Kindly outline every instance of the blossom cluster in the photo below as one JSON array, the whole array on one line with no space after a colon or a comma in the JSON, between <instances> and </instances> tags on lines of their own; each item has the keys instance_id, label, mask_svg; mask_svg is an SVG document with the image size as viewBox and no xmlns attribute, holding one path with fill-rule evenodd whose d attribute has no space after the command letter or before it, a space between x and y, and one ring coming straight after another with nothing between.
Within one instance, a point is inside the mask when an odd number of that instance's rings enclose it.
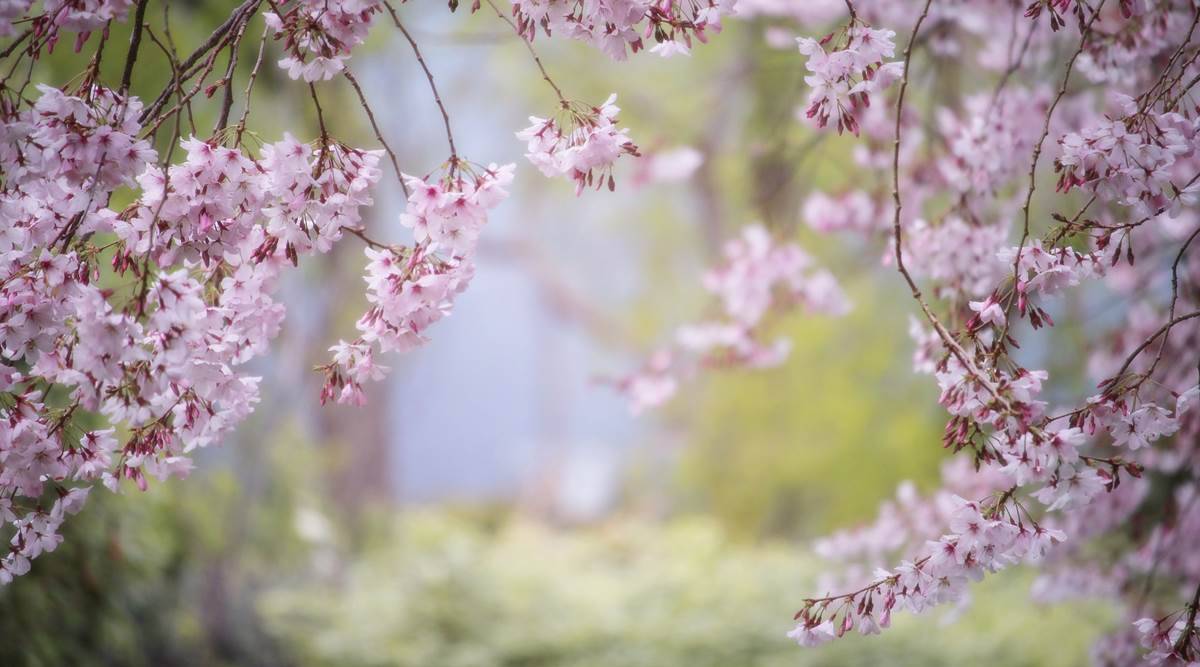
<instances>
[{"instance_id":1,"label":"blossom cluster","mask_svg":"<svg viewBox=\"0 0 1200 667\"><path fill-rule=\"evenodd\" d=\"M895 56L894 31L876 29L852 19L841 38L830 50L826 52L826 46L834 37L833 33L820 41L805 37L797 38L800 53L807 57L805 82L811 90L803 115L819 128L836 127L839 134L847 131L859 135L859 117L864 109L870 106L872 95L884 90L900 78L903 71L903 62L887 60Z\"/></svg>"},{"instance_id":2,"label":"blossom cluster","mask_svg":"<svg viewBox=\"0 0 1200 667\"><path fill-rule=\"evenodd\" d=\"M32 18L32 22L38 30L51 39L55 39L59 30L79 33L79 39L84 40L91 32L102 29L109 21L124 21L134 3L133 0L47 0L41 5L42 13ZM12 36L16 31L12 22L26 15L34 5L34 0L4 0L0 5L0 37Z\"/></svg>"},{"instance_id":3,"label":"blossom cluster","mask_svg":"<svg viewBox=\"0 0 1200 667\"><path fill-rule=\"evenodd\" d=\"M245 362L264 352L278 331L285 309L273 299L280 272L304 255L327 251L346 229L360 228L359 207L370 205L369 188L379 180L379 151L360 151L323 138L315 147L290 138L264 146L257 160L240 150L192 137L181 141L183 161L163 167L147 141L139 138L141 102L93 83L74 93L44 86L32 108L4 119L1 154L8 165L0 206L7 224L0 242L0 349L5 363L0 378L0 493L5 499L3 513L14 529L9 552L0 561L0 579L6 581L28 569L29 561L58 544L57 529L66 515L77 512L95 481L115 491L126 478L145 490L148 478L187 475L190 450L218 442L249 414L258 399L258 379L244 372ZM117 187L136 187L137 199L120 212L106 208ZM73 419L89 413L104 426L80 432ZM102 287L101 270L113 272L121 286Z\"/></svg>"},{"instance_id":4,"label":"blossom cluster","mask_svg":"<svg viewBox=\"0 0 1200 667\"><path fill-rule=\"evenodd\" d=\"M326 382L320 399L361 405L364 401L363 382L382 379L387 369L375 363L375 350L406 352L427 342L426 329L451 313L456 295L466 289L475 273L474 258L480 233L487 220L487 212L509 196L504 188L512 181L514 165L498 166L493 164L478 172L464 173L468 165L461 165L441 181L404 176L410 194L406 211L401 217L401 224L413 230L414 245L365 249L369 262L366 269L367 297L371 306L356 324L362 336L351 342L341 341L329 350L335 354L332 362L324 367Z\"/></svg>"},{"instance_id":5,"label":"blossom cluster","mask_svg":"<svg viewBox=\"0 0 1200 667\"><path fill-rule=\"evenodd\" d=\"M762 225L751 225L725 244L723 261L705 274L703 284L717 301L721 315L711 319L678 327L673 346L655 352L641 370L615 381L616 386L629 400L634 414L661 405L675 394L678 374L695 372L696 368L767 368L784 363L790 350L789 342L785 337L768 342L763 337L770 320L798 310L810 313L840 316L849 310L849 303L836 280L828 271L816 268L811 259L796 243L778 243Z\"/></svg>"},{"instance_id":6,"label":"blossom cluster","mask_svg":"<svg viewBox=\"0 0 1200 667\"><path fill-rule=\"evenodd\" d=\"M869 523L839 531L816 541L814 549L819 556L831 562L839 562L848 566L841 572L831 574L822 587L828 589L870 576L873 569L886 566L890 560L920 548L928 541L939 537L961 504L961 498L984 498L1001 492L1012 486L1007 476L997 471L984 468L976 470L967 457L954 457L943 463L941 471L942 486L929 495L921 495L912 482L901 482L893 498L882 503L875 519Z\"/></svg>"},{"instance_id":7,"label":"blossom cluster","mask_svg":"<svg viewBox=\"0 0 1200 667\"><path fill-rule=\"evenodd\" d=\"M219 442L249 415L258 400L258 379L246 371L248 362L267 351L286 314L276 296L286 269L353 236L367 245L366 311L357 323L358 337L333 346L320 399L363 404L363 385L386 374L377 356L420 346L474 276L476 246L490 211L506 198L514 166L477 166L458 156L445 107L417 46L394 7L376 0L249 2L238 3L189 56L180 56L168 87L147 104L128 91L140 88L138 50L169 30L165 13L158 31L133 0L2 0L0 4L0 36L13 38L0 55L9 74L0 85L0 322L0 512L11 547L0 558L0 584L26 572L32 559L57 547L64 518L78 511L96 482L116 492L126 479L145 491L150 479L187 475L192 450ZM339 75L381 11L387 11L424 69L445 122L451 157L438 178L404 176L357 81L348 77L384 150L353 149L330 137L315 85ZM537 26L593 42L618 59L652 37L660 55L680 53L718 31L733 2L618 1L595 3L528 3L514 8L520 35L532 39ZM541 120L521 135L529 144L529 157L544 172L587 185L615 187L611 166L620 155L640 156L626 130L617 127L615 96L596 108L564 103L559 120ZM322 132L316 141L265 141L249 129L250 97L272 36L289 79L305 81ZM409 202L399 222L413 231L411 245L389 245L370 238L361 213L381 177L379 159L387 152ZM76 33L75 52L90 43L96 48L82 72L63 88L40 84L34 63L54 48L62 31ZM111 23L127 20L137 5L119 86L107 82L100 64ZM267 28L246 84L241 120L231 125L243 38L259 12ZM697 157L684 151L639 174L638 180L676 177L696 167ZM197 131L193 106L213 97L221 101L216 127L206 136ZM216 64L226 54L224 77Z\"/></svg>"},{"instance_id":8,"label":"blossom cluster","mask_svg":"<svg viewBox=\"0 0 1200 667\"><path fill-rule=\"evenodd\" d=\"M1200 658L1200 634L1195 625L1195 610L1185 613L1176 614L1163 618L1142 618L1134 623L1142 647L1148 650L1146 661L1151 664L1170 664L1172 660Z\"/></svg>"},{"instance_id":9,"label":"blossom cluster","mask_svg":"<svg viewBox=\"0 0 1200 667\"><path fill-rule=\"evenodd\" d=\"M1061 172L1058 187L1065 192L1077 187L1085 188L1102 200L1127 206L1140 217L1151 217L1168 210L1177 213L1183 205L1195 203L1196 179L1200 163L1195 153L1195 137L1200 128L1200 119L1177 112L1139 111L1136 100L1123 96L1117 102L1124 115L1114 120L1106 119L1077 133L1069 133L1060 138L1061 153L1055 165Z\"/></svg>"},{"instance_id":10,"label":"blossom cluster","mask_svg":"<svg viewBox=\"0 0 1200 667\"><path fill-rule=\"evenodd\" d=\"M616 189L612 169L616 160L623 155L639 156L638 148L628 136L628 129L617 127L619 108L615 105L616 97L614 93L602 105L590 107L563 101L559 114L553 118L530 117L531 125L515 135L527 144L526 158L547 177L567 177L575 182L577 196L586 187Z\"/></svg>"},{"instance_id":11,"label":"blossom cluster","mask_svg":"<svg viewBox=\"0 0 1200 667\"><path fill-rule=\"evenodd\" d=\"M664 57L689 53L694 40L703 43L722 29L722 18L734 13L736 0L701 0L697 2L673 0L513 0L512 5L519 33L528 40L534 40L540 28L548 36L556 33L591 44L615 60L625 60L630 52L636 53L644 48L648 39L654 41L650 51Z\"/></svg>"},{"instance_id":12,"label":"blossom cluster","mask_svg":"<svg viewBox=\"0 0 1200 667\"><path fill-rule=\"evenodd\" d=\"M953 510L948 522L949 533L927 542L919 557L902 563L892 570L876 570L872 582L851 594L810 599L796 615L797 625L788 635L804 646L816 646L854 630L866 635L876 634L890 626L893 609L919 613L936 605L961 598L969 582L980 580L985 572L995 572L1020 562L1040 560L1054 544L1066 538L1061 532L1043 527L1008 504L1007 494L1002 494L994 503L986 504L955 497Z\"/></svg>"},{"instance_id":13,"label":"blossom cluster","mask_svg":"<svg viewBox=\"0 0 1200 667\"><path fill-rule=\"evenodd\" d=\"M282 40L287 56L279 61L279 66L286 70L290 79L301 79L307 82L331 79L343 70L353 48L365 40L375 14L381 10L382 4L379 0L343 0L331 3L326 0L293 0L289 2L273 4L278 12L264 12L264 17L269 31Z\"/></svg>"}]
</instances>

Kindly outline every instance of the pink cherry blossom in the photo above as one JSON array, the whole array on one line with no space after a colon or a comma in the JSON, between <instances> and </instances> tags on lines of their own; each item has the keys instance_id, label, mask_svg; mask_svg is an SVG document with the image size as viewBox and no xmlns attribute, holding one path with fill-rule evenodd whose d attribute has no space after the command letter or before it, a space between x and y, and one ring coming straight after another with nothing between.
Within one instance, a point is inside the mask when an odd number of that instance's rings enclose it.
<instances>
[{"instance_id":1,"label":"pink cherry blossom","mask_svg":"<svg viewBox=\"0 0 1200 667\"><path fill-rule=\"evenodd\" d=\"M547 177L566 176L575 182L577 196L586 187L615 189L615 181L612 174L613 164L623 155L639 156L637 147L628 136L628 130L617 128L617 115L620 109L615 105L616 97L614 93L602 104L596 107L587 107L564 102L559 114L549 119L530 117L531 126L517 133L517 138L527 142L526 158Z\"/></svg>"}]
</instances>

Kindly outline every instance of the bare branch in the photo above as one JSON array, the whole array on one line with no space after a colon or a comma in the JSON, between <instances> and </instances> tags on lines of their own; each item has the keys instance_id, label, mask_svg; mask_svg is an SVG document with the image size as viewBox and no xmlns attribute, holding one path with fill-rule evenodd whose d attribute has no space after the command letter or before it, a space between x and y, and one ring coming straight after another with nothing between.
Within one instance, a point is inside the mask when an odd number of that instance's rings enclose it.
<instances>
[{"instance_id":1,"label":"bare branch","mask_svg":"<svg viewBox=\"0 0 1200 667\"><path fill-rule=\"evenodd\" d=\"M452 171L456 168L459 160L450 124L449 116L438 92L434 78L422 55L416 42L400 20L398 14L390 3L385 1L384 5L389 13L396 27L403 35L410 45L413 52L425 74L436 103L442 116L451 153L450 166Z\"/></svg>"}]
</instances>

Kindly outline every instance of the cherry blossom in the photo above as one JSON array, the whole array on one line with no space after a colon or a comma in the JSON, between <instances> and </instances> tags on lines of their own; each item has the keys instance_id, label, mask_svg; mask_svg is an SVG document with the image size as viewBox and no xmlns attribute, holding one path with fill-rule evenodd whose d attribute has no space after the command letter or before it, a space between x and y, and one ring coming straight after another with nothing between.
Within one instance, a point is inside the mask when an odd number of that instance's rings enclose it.
<instances>
[{"instance_id":1,"label":"cherry blossom","mask_svg":"<svg viewBox=\"0 0 1200 667\"><path fill-rule=\"evenodd\" d=\"M645 48L648 40L652 40L651 52L664 57L688 54L695 40L702 43L721 31L723 18L734 13L735 0L703 0L699 2L679 2L675 0L602 0L591 2L580 0L513 0L512 6L519 33L532 42L540 30L548 36L558 34L590 43L615 60L625 60L630 52L636 53Z\"/></svg>"},{"instance_id":2,"label":"cherry blossom","mask_svg":"<svg viewBox=\"0 0 1200 667\"><path fill-rule=\"evenodd\" d=\"M829 53L824 45L834 38L833 34L820 41L805 37L797 38L800 53L806 56L809 74L804 81L812 89L803 115L818 127L835 126L839 134L847 130L856 135L859 131L858 114L871 103L871 95L882 91L899 79L903 71L903 63L884 60L894 57L894 31L874 29L853 19Z\"/></svg>"},{"instance_id":3,"label":"cherry blossom","mask_svg":"<svg viewBox=\"0 0 1200 667\"><path fill-rule=\"evenodd\" d=\"M134 5L134 0L47 0L43 5L44 14L56 27L74 32L85 33L103 28L108 21L125 21L130 8ZM18 7L23 4L20 13L27 11L30 3L17 3ZM17 11L12 15L18 15Z\"/></svg>"},{"instance_id":4,"label":"cherry blossom","mask_svg":"<svg viewBox=\"0 0 1200 667\"><path fill-rule=\"evenodd\" d=\"M905 483L872 522L821 539L814 549L837 564L817 585L823 596L801 599L790 638L805 646L888 629L894 613L966 604L973 582L1022 562L1041 569L1034 596L1096 595L1106 598L1125 622L1092 649L1098 665L1185 664L1200 659L1200 486L1199 298L1200 113L1195 95L1200 76L1194 47L1200 16L1192 2L1038 0L1025 4L915 0L742 0L738 14L731 0L516 0L510 14L489 3L519 38L559 102L554 113L517 132L530 162L546 176L570 178L577 188L615 189L615 165L628 155L635 184L686 179L713 151L640 151L619 121L615 94L598 106L570 102L533 46L538 34L582 40L617 61L644 49L666 58L692 53L736 15L756 18L770 46L794 40L800 52L778 53L806 84L799 122L843 133L820 187L803 182L795 218L741 228L695 285L710 297L706 313L668 333L638 370L610 382L641 413L686 392L686 381L711 369L769 369L787 361L791 341L771 333L781 316L842 315L850 306L837 278L791 239L794 223L843 241L904 289L915 372L926 378L945 419L942 487L922 495ZM288 270L343 243L364 244L365 313L331 349L319 400L361 405L392 364L387 358L425 345L476 275L476 254L490 215L506 198L516 167L474 164L460 154L435 78L396 5L375 0L247 2L234 6L155 97L136 97L150 20L133 0L0 0L5 79L0 88L0 511L9 547L0 557L0 584L22 575L62 543L61 528L99 485L115 493L190 474L194 450L225 441L260 400L250 362L269 351L287 313L278 295ZM446 130L448 160L422 177L423 165L400 165L348 64L382 13L412 50ZM248 122L259 63L275 61L311 105L320 131L311 141L281 131L260 137ZM379 148L353 148L335 138L320 105L336 77L356 92ZM405 192L407 243L372 239L364 214L381 186ZM45 80L58 69L33 66L67 36L81 70L63 81ZM267 30L248 81L237 66L251 21L261 13ZM215 127L197 128L191 106L212 104ZM130 20L127 44L108 39L111 24Z\"/></svg>"},{"instance_id":5,"label":"cherry blossom","mask_svg":"<svg viewBox=\"0 0 1200 667\"><path fill-rule=\"evenodd\" d=\"M702 368L735 367L759 369L777 366L787 360L791 345L785 337L766 342L763 331L770 319L799 309L809 313L841 316L851 308L838 283L828 271L815 268L809 256L796 243L779 243L760 224L743 228L742 235L725 242L723 262L705 273L703 284L720 306L722 317L681 326L675 331L674 347L658 351L643 369L614 381L615 387L629 398L632 412L637 414L666 402L676 394L678 376L692 374Z\"/></svg>"},{"instance_id":6,"label":"cherry blossom","mask_svg":"<svg viewBox=\"0 0 1200 667\"><path fill-rule=\"evenodd\" d=\"M333 362L324 367L326 380L321 402L333 398L342 403L362 404L365 400L362 386L365 381L383 379L387 369L375 363L375 352L407 352L429 341L425 334L429 327L452 312L455 296L467 288L475 273L474 256L480 233L487 220L487 212L509 196L504 188L512 181L514 165L498 166L494 164L478 170L457 162L454 169L439 180L404 175L410 195L406 212L401 216L401 224L413 230L414 245L364 249L369 261L366 269L367 297L370 307L356 324L361 336L352 342L341 341L329 350L334 353Z\"/></svg>"},{"instance_id":7,"label":"cherry blossom","mask_svg":"<svg viewBox=\"0 0 1200 667\"><path fill-rule=\"evenodd\" d=\"M994 485L955 492L964 473L944 477L945 488L923 501L908 486L881 510L879 521L818 543L818 550L842 565L819 589L851 591L803 601L792 638L807 646L856 630L871 635L886 627L897 608L915 612L966 599L970 582L1014 563L1038 561L1052 574L1039 580L1039 596L1066 586L1118 601L1130 624L1095 647L1097 664L1175 664L1194 660L1199 566L1179 548L1199 519L1192 503L1197 429L1192 407L1196 377L1195 353L1178 355L1198 338L1184 323L1198 316L1194 293L1181 286L1198 274L1189 247L1195 237L1195 112L1189 95L1197 70L1179 58L1197 17L1190 5L1123 3L1101 9L1071 2L1031 3L1016 31L990 30L996 46L1008 41L1007 56L993 63L1003 75L936 109L942 141L919 154L909 150L930 129L913 124L901 99L890 112L894 134L862 131L861 166L892 171L891 190L877 195L868 187L810 195L803 216L816 231L855 231L868 240L886 243L885 262L899 271L910 287L921 317L912 323L915 371L934 375L948 419L942 444ZM1064 300L1086 309L1094 298L1127 305L1121 322L1089 328L1081 350L1098 393L1047 398L1062 381L1028 364L1025 344L1052 336ZM866 1L846 4L852 27L864 21L898 20L905 7L918 17L913 31L929 38L927 51L950 54L961 35L985 35L986 11L894 2L892 8ZM853 131L871 112L837 96L851 89L839 76L856 68L834 32L822 41L801 39L811 66L826 74L815 86L812 117ZM1073 52L1057 90L1021 88L1021 70L1054 64L1048 42L1066 43ZM1060 200L1036 201L1042 151L1054 153ZM1145 512L1167 511L1171 518L1147 532L1128 534L1130 517ZM1111 87L1069 92L1075 62L1088 79ZM1137 545L1127 550L1096 549L1097 541L1117 533ZM1124 592L1154 588L1179 601L1175 607ZM1147 470L1173 471L1172 482L1146 475ZM1169 64L1166 71L1145 66L1156 55ZM907 83L911 61L906 53L901 88ZM764 13L782 15L783 9L764 6ZM1049 407L1065 399L1075 407Z\"/></svg>"},{"instance_id":8,"label":"cherry blossom","mask_svg":"<svg viewBox=\"0 0 1200 667\"><path fill-rule=\"evenodd\" d=\"M614 93L601 106L589 107L563 101L559 113L553 118L530 117L531 126L515 134L517 138L527 142L526 158L547 177L566 176L575 182L577 196L586 187L616 189L612 169L616 160L623 155L639 156L638 148L628 136L628 130L617 128L617 115L620 109L615 105L616 97Z\"/></svg>"},{"instance_id":9,"label":"cherry blossom","mask_svg":"<svg viewBox=\"0 0 1200 667\"><path fill-rule=\"evenodd\" d=\"M382 8L379 0L342 0L333 4L322 0L292 0L272 6L278 8L278 12L265 12L263 16L269 29L277 39L282 39L287 56L279 61L279 66L287 71L289 77L309 82L330 79L343 70L353 48L364 41L374 16Z\"/></svg>"},{"instance_id":10,"label":"cherry blossom","mask_svg":"<svg viewBox=\"0 0 1200 667\"><path fill-rule=\"evenodd\" d=\"M130 95L144 42L159 41L142 4L132 0L0 1L0 37L13 38L1 56L9 73L28 72L24 87L11 77L0 83L0 218L0 464L0 510L11 546L0 558L0 582L7 583L60 544L64 518L79 511L92 487L149 489L151 481L188 475L193 450L223 442L259 401L259 379L248 372L248 363L269 351L287 313L277 296L287 270L344 242L365 244L365 309L355 335L332 346L320 399L362 405L365 385L386 376L385 354L412 350L428 341L431 326L452 312L454 300L474 278L476 249L490 212L507 197L515 166L477 165L460 156L432 73L395 6L375 0L244 2L234 7L192 54L181 57L168 87L153 101ZM426 75L435 106L445 122L450 158L430 176L404 175L348 62L384 11ZM517 23L497 11L522 37L532 39L538 27L593 42L618 59L651 38L659 55L683 54L719 31L733 3L637 2L577 5L555 2L514 7ZM613 165L619 156L640 154L618 122L615 95L597 107L563 102L558 114L523 133L532 159L544 172L586 185L614 188ZM251 94L269 45L290 79L303 81L321 132L315 140L258 136L248 128ZM331 136L316 84L339 76L350 82L381 147L370 151L348 146ZM383 174L379 160L386 154L409 201L399 223L413 233L410 244L384 244L370 237L363 215ZM81 73L60 87L35 79L32 63L54 49L63 33L75 33L74 51L96 46ZM110 25L135 15L118 84L99 67ZM266 28L240 107L235 107L239 60L250 23L261 12ZM694 153L680 152L654 167L655 179L682 179L699 164ZM197 128L191 108L210 99L219 122L207 133ZM671 386L647 384L641 392L662 396ZM565 100L530 45L544 79ZM97 426L81 433L76 425L85 414Z\"/></svg>"}]
</instances>

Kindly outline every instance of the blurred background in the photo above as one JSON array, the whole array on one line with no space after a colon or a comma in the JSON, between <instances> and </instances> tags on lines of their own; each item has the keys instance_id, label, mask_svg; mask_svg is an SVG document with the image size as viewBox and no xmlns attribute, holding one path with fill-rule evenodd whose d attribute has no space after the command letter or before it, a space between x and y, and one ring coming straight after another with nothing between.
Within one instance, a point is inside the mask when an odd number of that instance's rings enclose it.
<instances>
[{"instance_id":1,"label":"blurred background","mask_svg":"<svg viewBox=\"0 0 1200 667\"><path fill-rule=\"evenodd\" d=\"M799 223L800 203L813 188L833 188L851 178L849 138L814 137L792 117L803 98L803 63L792 50L767 47L763 20L737 21L690 58L637 57L617 65L586 46L538 38L536 48L568 98L597 104L616 91L623 121L647 157L618 166L616 192L575 193L567 182L546 180L525 162L513 132L553 110L554 98L514 34L489 11L449 13L442 2L399 7L439 82L462 154L477 162L518 162L512 197L494 214L485 233L477 278L423 350L384 360L394 370L362 409L317 405L321 376L310 370L364 310L362 248L352 237L287 282L288 318L273 355L259 363L264 400L231 442L199 453L193 476L121 495L96 493L60 548L0 593L0 665L678 666L713 665L1073 665L1087 663L1087 646L1113 619L1098 605L1039 607L1028 601L1029 573L1014 569L981 585L970 608L897 621L894 632L801 650L784 636L803 597L813 594L824 564L811 553L812 538L868 519L903 479L927 490L937 483L941 421L933 383L910 374L909 303L889 271L875 270L880 248L815 236ZM678 325L697 318L706 305L699 278L726 238L754 220L796 239L839 277L856 303L849 317L787 319L778 328L794 340L793 355L783 367L765 372L705 375L657 414L635 418L602 378L630 371ZM404 170L423 175L446 159L440 117L407 45L380 20L370 41L350 62ZM255 95L250 126L269 142L288 128L303 140L317 133L306 91L285 81L270 50ZM318 85L333 133L351 146L377 147L353 89L337 78ZM199 43L227 10L225 3L171 2L171 28L182 52ZM403 198L387 165L369 219L373 237L404 241ZM683 148L703 159L686 178L663 178L654 160L679 158ZM79 67L66 48L43 63L44 79L62 83ZM153 97L170 69L149 56L136 92Z\"/></svg>"}]
</instances>

